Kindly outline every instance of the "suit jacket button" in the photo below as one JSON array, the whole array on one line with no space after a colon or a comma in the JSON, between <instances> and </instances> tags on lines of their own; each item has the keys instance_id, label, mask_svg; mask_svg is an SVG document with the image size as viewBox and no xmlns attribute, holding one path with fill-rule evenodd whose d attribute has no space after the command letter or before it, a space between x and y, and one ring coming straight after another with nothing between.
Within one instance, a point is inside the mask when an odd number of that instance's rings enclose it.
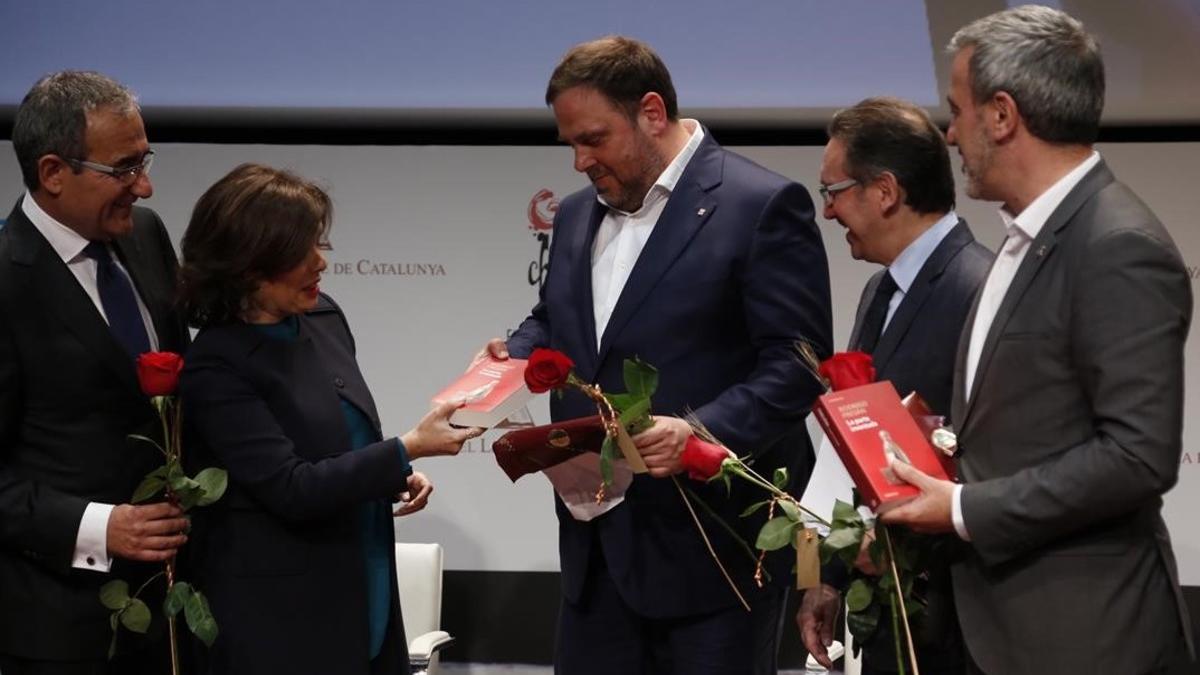
<instances>
[{"instance_id":1,"label":"suit jacket button","mask_svg":"<svg viewBox=\"0 0 1200 675\"><path fill-rule=\"evenodd\" d=\"M339 377L334 377L334 383L337 388L344 388L345 384L343 378Z\"/></svg>"}]
</instances>

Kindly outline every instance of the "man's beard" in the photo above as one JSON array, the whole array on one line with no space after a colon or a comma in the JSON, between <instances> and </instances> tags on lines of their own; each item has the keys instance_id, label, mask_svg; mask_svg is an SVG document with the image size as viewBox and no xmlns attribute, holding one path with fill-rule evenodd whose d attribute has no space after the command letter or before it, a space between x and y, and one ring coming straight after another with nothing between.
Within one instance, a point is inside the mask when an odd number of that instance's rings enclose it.
<instances>
[{"instance_id":1,"label":"man's beard","mask_svg":"<svg viewBox=\"0 0 1200 675\"><path fill-rule=\"evenodd\" d=\"M638 174L632 180L624 181L615 176L618 187L617 193L611 198L605 198L612 206L622 211L633 213L641 208L648 192L658 178L666 168L666 164L663 160L657 148L646 138L639 136L636 150L640 163Z\"/></svg>"},{"instance_id":2,"label":"man's beard","mask_svg":"<svg viewBox=\"0 0 1200 675\"><path fill-rule=\"evenodd\" d=\"M967 180L966 191L970 198L986 200L986 187L984 183L984 176L992 167L995 145L982 129L978 127L976 137L976 157L970 163L963 155L963 169Z\"/></svg>"}]
</instances>

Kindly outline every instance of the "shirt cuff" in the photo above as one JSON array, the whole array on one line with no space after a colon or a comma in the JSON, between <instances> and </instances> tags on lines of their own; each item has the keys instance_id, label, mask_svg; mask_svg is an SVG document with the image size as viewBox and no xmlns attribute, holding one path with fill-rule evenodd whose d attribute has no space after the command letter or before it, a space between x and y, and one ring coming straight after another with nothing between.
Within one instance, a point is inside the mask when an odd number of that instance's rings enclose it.
<instances>
[{"instance_id":1,"label":"shirt cuff","mask_svg":"<svg viewBox=\"0 0 1200 675\"><path fill-rule=\"evenodd\" d=\"M400 438L396 437L396 443L401 462L403 472L405 477L410 476L413 472L410 462L408 458L406 448Z\"/></svg>"},{"instance_id":2,"label":"shirt cuff","mask_svg":"<svg viewBox=\"0 0 1200 675\"><path fill-rule=\"evenodd\" d=\"M106 573L110 571L111 561L107 551L107 526L113 505L92 502L88 504L81 519L77 535L72 566L74 568Z\"/></svg>"},{"instance_id":3,"label":"shirt cuff","mask_svg":"<svg viewBox=\"0 0 1200 675\"><path fill-rule=\"evenodd\" d=\"M957 534L963 541L971 541L963 516L961 502L962 498L962 490L964 486L960 484L954 486L954 492L952 498L952 519L954 528Z\"/></svg>"}]
</instances>

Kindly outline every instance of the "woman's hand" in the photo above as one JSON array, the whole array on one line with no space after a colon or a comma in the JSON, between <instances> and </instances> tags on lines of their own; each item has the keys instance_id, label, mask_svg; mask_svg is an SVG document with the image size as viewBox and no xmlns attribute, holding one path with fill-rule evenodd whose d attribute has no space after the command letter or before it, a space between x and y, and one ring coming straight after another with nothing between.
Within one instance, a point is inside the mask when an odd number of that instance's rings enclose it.
<instances>
[{"instance_id":1,"label":"woman's hand","mask_svg":"<svg viewBox=\"0 0 1200 675\"><path fill-rule=\"evenodd\" d=\"M457 428L450 425L449 418L453 412L463 405L464 401L451 401L437 405L421 419L417 426L400 437L411 461L422 457L454 455L460 452L463 442L483 434L484 428Z\"/></svg>"},{"instance_id":2,"label":"woman's hand","mask_svg":"<svg viewBox=\"0 0 1200 675\"><path fill-rule=\"evenodd\" d=\"M429 497L434 489L430 480L423 473L414 471L407 479L407 490L397 495L396 501L401 504L393 511L394 517L400 517L414 513L426 507Z\"/></svg>"}]
</instances>

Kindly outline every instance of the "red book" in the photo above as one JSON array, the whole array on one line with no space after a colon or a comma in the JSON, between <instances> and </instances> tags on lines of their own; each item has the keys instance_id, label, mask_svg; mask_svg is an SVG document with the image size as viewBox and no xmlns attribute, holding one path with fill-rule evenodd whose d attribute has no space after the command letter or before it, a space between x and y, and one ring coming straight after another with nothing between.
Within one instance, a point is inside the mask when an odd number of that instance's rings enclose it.
<instances>
[{"instance_id":1,"label":"red book","mask_svg":"<svg viewBox=\"0 0 1200 675\"><path fill-rule=\"evenodd\" d=\"M455 400L466 400L467 404L453 413L449 421L457 426L490 428L500 423L527 403L533 397L523 380L527 360L512 358L505 360L498 360L488 357L475 364L465 373L433 397L434 404Z\"/></svg>"},{"instance_id":2,"label":"red book","mask_svg":"<svg viewBox=\"0 0 1200 675\"><path fill-rule=\"evenodd\" d=\"M816 417L856 485L866 506L878 512L918 496L918 489L899 480L889 468L889 459L907 462L925 473L944 480L949 479L935 449L905 406L890 382L884 381L829 393L819 397L815 409Z\"/></svg>"}]
</instances>

